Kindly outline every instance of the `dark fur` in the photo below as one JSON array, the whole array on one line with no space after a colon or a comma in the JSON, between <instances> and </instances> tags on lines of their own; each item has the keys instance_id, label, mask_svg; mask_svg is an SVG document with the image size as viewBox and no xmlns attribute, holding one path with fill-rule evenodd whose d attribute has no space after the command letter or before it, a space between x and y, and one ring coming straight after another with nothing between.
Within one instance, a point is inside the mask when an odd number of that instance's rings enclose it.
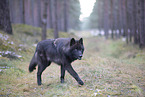
<instances>
[{"instance_id":1,"label":"dark fur","mask_svg":"<svg viewBox=\"0 0 145 97\"><path fill-rule=\"evenodd\" d=\"M41 85L41 77L42 73L46 68L47 67L53 62L61 66L61 75L60 80L61 78L61 83L65 82L64 81L65 71L66 69L76 80L80 85L81 85L85 84L83 82L75 71L72 67L71 64L74 60L81 59L82 56L84 51L83 41L82 37L80 40L76 40L73 38L59 38L57 39L51 39L40 41L37 45L35 53L30 63L29 67L29 71L32 72L36 67L38 64L37 81L38 85Z\"/></svg>"}]
</instances>

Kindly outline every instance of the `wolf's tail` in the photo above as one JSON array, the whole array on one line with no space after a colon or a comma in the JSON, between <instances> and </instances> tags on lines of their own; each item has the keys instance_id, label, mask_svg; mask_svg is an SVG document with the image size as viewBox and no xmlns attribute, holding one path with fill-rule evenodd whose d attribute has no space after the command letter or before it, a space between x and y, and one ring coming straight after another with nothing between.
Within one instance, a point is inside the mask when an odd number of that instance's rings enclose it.
<instances>
[{"instance_id":1,"label":"wolf's tail","mask_svg":"<svg viewBox=\"0 0 145 97\"><path fill-rule=\"evenodd\" d=\"M32 72L35 68L36 70L37 62L37 52L35 52L33 57L29 65L29 72Z\"/></svg>"}]
</instances>

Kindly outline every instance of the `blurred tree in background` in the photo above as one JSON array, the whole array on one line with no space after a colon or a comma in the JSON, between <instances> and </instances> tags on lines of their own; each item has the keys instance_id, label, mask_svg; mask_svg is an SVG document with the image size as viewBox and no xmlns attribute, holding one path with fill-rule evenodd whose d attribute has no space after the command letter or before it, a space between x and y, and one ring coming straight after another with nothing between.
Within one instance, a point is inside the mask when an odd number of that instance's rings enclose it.
<instances>
[{"instance_id":1,"label":"blurred tree in background","mask_svg":"<svg viewBox=\"0 0 145 97\"><path fill-rule=\"evenodd\" d=\"M44 2L43 6L43 10L42 23L42 38L40 39L45 40L46 40L47 32L46 34L47 30L47 26L46 28L47 24L47 10L48 2L49 1L45 0L44 0L43 4Z\"/></svg>"},{"instance_id":2,"label":"blurred tree in background","mask_svg":"<svg viewBox=\"0 0 145 97\"><path fill-rule=\"evenodd\" d=\"M105 33L105 37L108 38L110 33L110 35L112 39L119 38L120 36L124 36L126 39L126 41L127 43L132 42L136 44L139 44L140 48L145 47L145 1L143 0L96 0L96 2L94 5L93 11L90 16L89 19L89 29L94 29L103 30ZM108 32L111 31L111 33Z\"/></svg>"},{"instance_id":3,"label":"blurred tree in background","mask_svg":"<svg viewBox=\"0 0 145 97\"><path fill-rule=\"evenodd\" d=\"M11 22L14 24L26 24L31 25L37 27L42 27L44 30L44 20L46 23L46 27L50 29L54 29L55 32L54 37L56 38L60 35L57 35L58 31L61 31L68 32L68 29L79 29L80 22L79 19L80 13L81 15L80 8L80 4L79 0L6 0L9 1L10 14ZM44 2L48 2L47 7L46 7ZM44 35L42 36L47 36L43 33ZM47 11L47 13L46 14L45 11ZM46 15L46 19L44 19L45 17ZM44 31L43 29L42 33ZM44 10L45 9L46 9L48 10ZM44 16L44 12L45 14Z\"/></svg>"},{"instance_id":4,"label":"blurred tree in background","mask_svg":"<svg viewBox=\"0 0 145 97\"><path fill-rule=\"evenodd\" d=\"M0 3L0 30L2 30L9 34L12 34L12 29L10 19L9 5L9 2L6 0L1 0Z\"/></svg>"},{"instance_id":5,"label":"blurred tree in background","mask_svg":"<svg viewBox=\"0 0 145 97\"><path fill-rule=\"evenodd\" d=\"M52 29L54 32L54 38L58 38L59 36L59 31L67 32L72 29L73 30L79 30L81 22L79 20L81 12L80 11L80 4L79 0L1 0L0 9L0 29L1 29L8 33L12 33L11 23L14 24L24 24L31 25L37 27L41 27L42 29L42 40L47 38L46 37L46 29ZM138 44L140 48L145 47L145 1L143 0L96 0L95 4L94 5L93 10L89 17L85 18L82 22L82 26L83 30L90 29L95 29L100 31L98 32L104 32L106 39L111 37L113 39L117 39L121 37L121 36L125 37L126 43L131 43Z\"/></svg>"}]
</instances>

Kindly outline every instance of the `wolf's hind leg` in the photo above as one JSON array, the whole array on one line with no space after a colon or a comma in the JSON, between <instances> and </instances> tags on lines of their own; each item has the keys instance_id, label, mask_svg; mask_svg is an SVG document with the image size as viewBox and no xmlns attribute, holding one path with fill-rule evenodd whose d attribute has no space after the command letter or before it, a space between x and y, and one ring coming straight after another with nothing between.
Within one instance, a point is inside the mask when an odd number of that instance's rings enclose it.
<instances>
[{"instance_id":1,"label":"wolf's hind leg","mask_svg":"<svg viewBox=\"0 0 145 97\"><path fill-rule=\"evenodd\" d=\"M49 61L47 65L41 65L43 64L39 65L38 66L37 79L37 84L39 85L43 84L40 82L42 81L41 78L42 73L46 68L47 67L52 63L50 62Z\"/></svg>"}]
</instances>

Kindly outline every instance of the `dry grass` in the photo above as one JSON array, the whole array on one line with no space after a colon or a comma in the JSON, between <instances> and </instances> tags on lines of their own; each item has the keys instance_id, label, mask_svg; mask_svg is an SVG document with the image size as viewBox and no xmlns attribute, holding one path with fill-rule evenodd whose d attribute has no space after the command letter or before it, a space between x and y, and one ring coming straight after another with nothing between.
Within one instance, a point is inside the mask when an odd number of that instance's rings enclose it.
<instances>
[{"instance_id":1,"label":"dry grass","mask_svg":"<svg viewBox=\"0 0 145 97\"><path fill-rule=\"evenodd\" d=\"M37 70L31 73L28 72L28 65L32 56L34 51L34 47L32 48L27 52L21 52L23 59L19 60L10 60L6 58L1 58L0 63L4 61L12 67L0 73L0 96L8 96L13 97L17 96L36 97L58 97L56 96L65 97L83 97L100 96L104 97L115 96L126 96L143 97L145 90L145 60L143 60L145 57L145 50L139 50L137 47L129 45L129 46L119 40L114 41L110 40L106 40L102 38L95 37L93 38L84 38L85 51L84 55L83 60L80 61L78 60L72 63L73 67L82 79L86 85L80 87L75 80L66 72L65 83L63 84L60 83L60 67L55 64L51 64L44 72L42 76L43 86L37 86L36 80L36 76Z\"/></svg>"}]
</instances>

